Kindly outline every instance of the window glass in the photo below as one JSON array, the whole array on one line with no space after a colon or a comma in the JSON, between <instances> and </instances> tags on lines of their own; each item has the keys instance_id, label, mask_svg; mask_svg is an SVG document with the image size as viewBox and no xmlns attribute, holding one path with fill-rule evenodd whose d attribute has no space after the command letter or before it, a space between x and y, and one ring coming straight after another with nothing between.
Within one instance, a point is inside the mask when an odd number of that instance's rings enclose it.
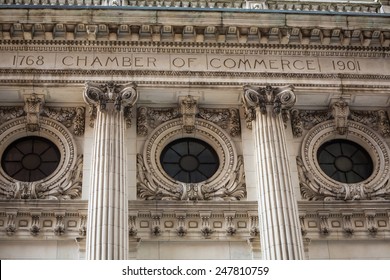
<instances>
[{"instance_id":1,"label":"window glass","mask_svg":"<svg viewBox=\"0 0 390 280\"><path fill-rule=\"evenodd\" d=\"M53 173L58 166L60 161L60 153L55 144L45 138L32 136L19 139L8 146L2 156L2 160L1 162L3 170L11 177L19 181L30 182L41 180Z\"/></svg>"},{"instance_id":2,"label":"window glass","mask_svg":"<svg viewBox=\"0 0 390 280\"><path fill-rule=\"evenodd\" d=\"M187 183L197 183L206 180L214 175L219 166L219 159L217 154L211 146L205 142L194 138L183 138L169 143L163 150L160 157L160 161L163 168L166 173L175 180Z\"/></svg>"},{"instance_id":3,"label":"window glass","mask_svg":"<svg viewBox=\"0 0 390 280\"><path fill-rule=\"evenodd\" d=\"M339 139L324 143L319 149L317 153L317 159L321 168L330 178L343 183L357 183L365 180L372 174L373 168L372 160L366 150L359 145L351 141Z\"/></svg>"}]
</instances>

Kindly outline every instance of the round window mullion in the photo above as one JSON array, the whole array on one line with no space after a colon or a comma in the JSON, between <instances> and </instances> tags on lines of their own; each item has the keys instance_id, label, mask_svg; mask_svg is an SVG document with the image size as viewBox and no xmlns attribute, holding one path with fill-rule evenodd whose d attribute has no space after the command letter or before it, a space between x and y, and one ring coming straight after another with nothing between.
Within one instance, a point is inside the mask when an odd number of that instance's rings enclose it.
<instances>
[{"instance_id":1,"label":"round window mullion","mask_svg":"<svg viewBox=\"0 0 390 280\"><path fill-rule=\"evenodd\" d=\"M332 140L325 143L317 150L317 159L320 167L325 174L335 180L344 183L357 183L365 180L372 174L373 166L372 159L365 149L364 149L359 145L354 142L342 139L335 139L337 140ZM356 169L359 165L363 171L362 173L357 170Z\"/></svg>"},{"instance_id":2,"label":"round window mullion","mask_svg":"<svg viewBox=\"0 0 390 280\"><path fill-rule=\"evenodd\" d=\"M169 176L175 180L187 183L196 183L204 181L213 176L219 167L219 159L217 154L213 148L207 143L198 139L192 138L182 138L174 141L168 144L163 150L160 156L160 162L164 170ZM204 159L200 160L201 154L205 152L209 153ZM204 171L205 166L211 172L205 173ZM169 151L173 150L174 154Z\"/></svg>"},{"instance_id":3,"label":"round window mullion","mask_svg":"<svg viewBox=\"0 0 390 280\"><path fill-rule=\"evenodd\" d=\"M56 145L47 139L42 137L34 136L30 136L28 137L20 138L9 145L3 153L1 162L3 170L11 177L15 180L29 182L38 181L47 177L55 171L59 164L61 157L60 152ZM18 158L18 160L9 160L14 158Z\"/></svg>"}]
</instances>

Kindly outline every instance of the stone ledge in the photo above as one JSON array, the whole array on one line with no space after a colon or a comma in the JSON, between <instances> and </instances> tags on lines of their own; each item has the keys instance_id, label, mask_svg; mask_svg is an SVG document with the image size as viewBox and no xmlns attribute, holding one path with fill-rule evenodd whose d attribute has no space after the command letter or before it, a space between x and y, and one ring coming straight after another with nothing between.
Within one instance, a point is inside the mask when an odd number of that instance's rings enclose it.
<instances>
[{"instance_id":1,"label":"stone ledge","mask_svg":"<svg viewBox=\"0 0 390 280\"><path fill-rule=\"evenodd\" d=\"M168 240L198 240L245 241L259 235L257 211L257 203L248 201L236 202L207 202L145 201L129 201L129 235L130 239L138 238L155 241ZM347 239L368 240L374 238L390 240L390 208L387 201L316 202L299 201L298 205L300 216L301 230L304 237L314 240L318 239L341 240ZM85 237L86 231L87 209L87 201L36 201L13 200L11 206L9 201L0 201L0 240L21 240L30 239L71 240Z\"/></svg>"}]
</instances>

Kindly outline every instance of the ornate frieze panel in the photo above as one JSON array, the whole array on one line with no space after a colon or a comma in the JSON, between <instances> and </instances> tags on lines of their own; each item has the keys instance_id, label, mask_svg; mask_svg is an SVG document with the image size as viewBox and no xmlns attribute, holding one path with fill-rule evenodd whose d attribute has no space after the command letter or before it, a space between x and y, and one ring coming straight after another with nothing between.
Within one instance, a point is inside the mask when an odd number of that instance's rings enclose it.
<instances>
[{"instance_id":1,"label":"ornate frieze panel","mask_svg":"<svg viewBox=\"0 0 390 280\"><path fill-rule=\"evenodd\" d=\"M342 100L343 105L339 102L335 102L328 110L303 110L293 109L291 112L291 123L294 137L301 137L305 131L312 129L317 124L333 119L336 128L339 134L343 135L346 132L348 120L351 120L368 126L378 132L382 137L390 137L390 121L387 112L384 110L367 111L359 110L351 110L346 103ZM341 111L336 113L336 109ZM340 109L342 105L344 110Z\"/></svg>"},{"instance_id":2,"label":"ornate frieze panel","mask_svg":"<svg viewBox=\"0 0 390 280\"><path fill-rule=\"evenodd\" d=\"M239 200L245 197L246 191L242 156L237 156L234 145L230 137L220 127L209 121L199 118L195 118L193 133L187 135L207 142L214 148L219 158L219 166L215 174L210 178L199 183L185 183L177 181L168 176L162 167L160 160L160 155L163 149L166 145L174 140L183 137L183 128L184 124L182 118L175 118L162 124L152 131L145 144L143 155L137 154L137 192L139 198L147 200ZM138 130L143 132L148 122L144 122L143 128ZM142 107L140 110L146 111Z\"/></svg>"},{"instance_id":3,"label":"ornate frieze panel","mask_svg":"<svg viewBox=\"0 0 390 280\"><path fill-rule=\"evenodd\" d=\"M184 99L185 104L177 107L164 108L144 107L139 107L137 113L137 134L141 136L147 136L152 128L153 129L165 122L181 117L184 123L186 123L188 133L192 132L194 128L195 117L212 122L228 132L233 138L241 135L239 112L237 108L200 108L196 107L193 112L187 113L185 105L192 100L189 96L189 100Z\"/></svg>"},{"instance_id":4,"label":"ornate frieze panel","mask_svg":"<svg viewBox=\"0 0 390 280\"><path fill-rule=\"evenodd\" d=\"M41 114L48 117L61 123L69 129L71 129L76 136L83 136L85 129L85 111L84 107L78 107L74 108L70 107L65 108L49 107L44 107Z\"/></svg>"},{"instance_id":5,"label":"ornate frieze panel","mask_svg":"<svg viewBox=\"0 0 390 280\"><path fill-rule=\"evenodd\" d=\"M71 131L77 136L81 136L84 134L85 126L85 111L84 107L52 107L45 104L43 95L38 95L33 93L24 96L25 102L24 107L0 107L0 125L10 120L23 116L26 120L26 128L28 131L35 132L40 130L41 122L41 117L46 117L59 122Z\"/></svg>"},{"instance_id":6,"label":"ornate frieze panel","mask_svg":"<svg viewBox=\"0 0 390 280\"><path fill-rule=\"evenodd\" d=\"M12 119L18 118L19 117L25 114L24 108L22 107L14 106L16 107L0 107L0 124L1 124Z\"/></svg>"},{"instance_id":7,"label":"ornate frieze panel","mask_svg":"<svg viewBox=\"0 0 390 280\"><path fill-rule=\"evenodd\" d=\"M328 120L313 127L304 138L301 149L301 156L297 157L298 172L302 197L309 200L371 200L390 199L390 184L389 179L390 175L389 148L381 136L367 126L348 119L348 125L342 135L337 128L338 123L333 120ZM357 143L367 151L368 151L373 163L373 170L371 174L367 179L361 180L355 183L344 183L331 178L325 174L323 170L320 166L317 157L317 152L321 145L328 141L334 139L345 139Z\"/></svg>"}]
</instances>

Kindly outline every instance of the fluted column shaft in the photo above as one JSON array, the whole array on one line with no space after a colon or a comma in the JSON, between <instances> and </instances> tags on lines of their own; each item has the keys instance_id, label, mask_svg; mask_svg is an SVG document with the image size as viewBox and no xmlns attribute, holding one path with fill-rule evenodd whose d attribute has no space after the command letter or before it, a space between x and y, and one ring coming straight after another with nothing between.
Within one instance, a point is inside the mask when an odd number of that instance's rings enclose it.
<instances>
[{"instance_id":1,"label":"fluted column shaft","mask_svg":"<svg viewBox=\"0 0 390 280\"><path fill-rule=\"evenodd\" d=\"M125 135L126 123L124 112L129 100L133 103L135 102L135 97L129 98L128 92L123 91L125 87L112 84L106 85L97 85L87 84L86 90L84 96L86 100L92 107L94 122L94 140L93 145L91 174L90 181L90 191L88 209L87 245L86 243L87 259L94 260L110 260L127 259L128 255L128 211L125 162L126 158L125 145Z\"/></svg>"},{"instance_id":2,"label":"fluted column shaft","mask_svg":"<svg viewBox=\"0 0 390 280\"><path fill-rule=\"evenodd\" d=\"M303 245L300 230L299 218L297 204L293 191L287 149L285 130L281 112L283 110L295 103L295 96L290 88L280 88L276 89L269 87L263 89L250 87L246 87L244 95L244 105L246 109L247 119L252 126L255 143L255 151L257 162L256 166L258 179L258 205L260 228L260 237L262 253L262 258L268 260L292 260L303 259Z\"/></svg>"}]
</instances>

